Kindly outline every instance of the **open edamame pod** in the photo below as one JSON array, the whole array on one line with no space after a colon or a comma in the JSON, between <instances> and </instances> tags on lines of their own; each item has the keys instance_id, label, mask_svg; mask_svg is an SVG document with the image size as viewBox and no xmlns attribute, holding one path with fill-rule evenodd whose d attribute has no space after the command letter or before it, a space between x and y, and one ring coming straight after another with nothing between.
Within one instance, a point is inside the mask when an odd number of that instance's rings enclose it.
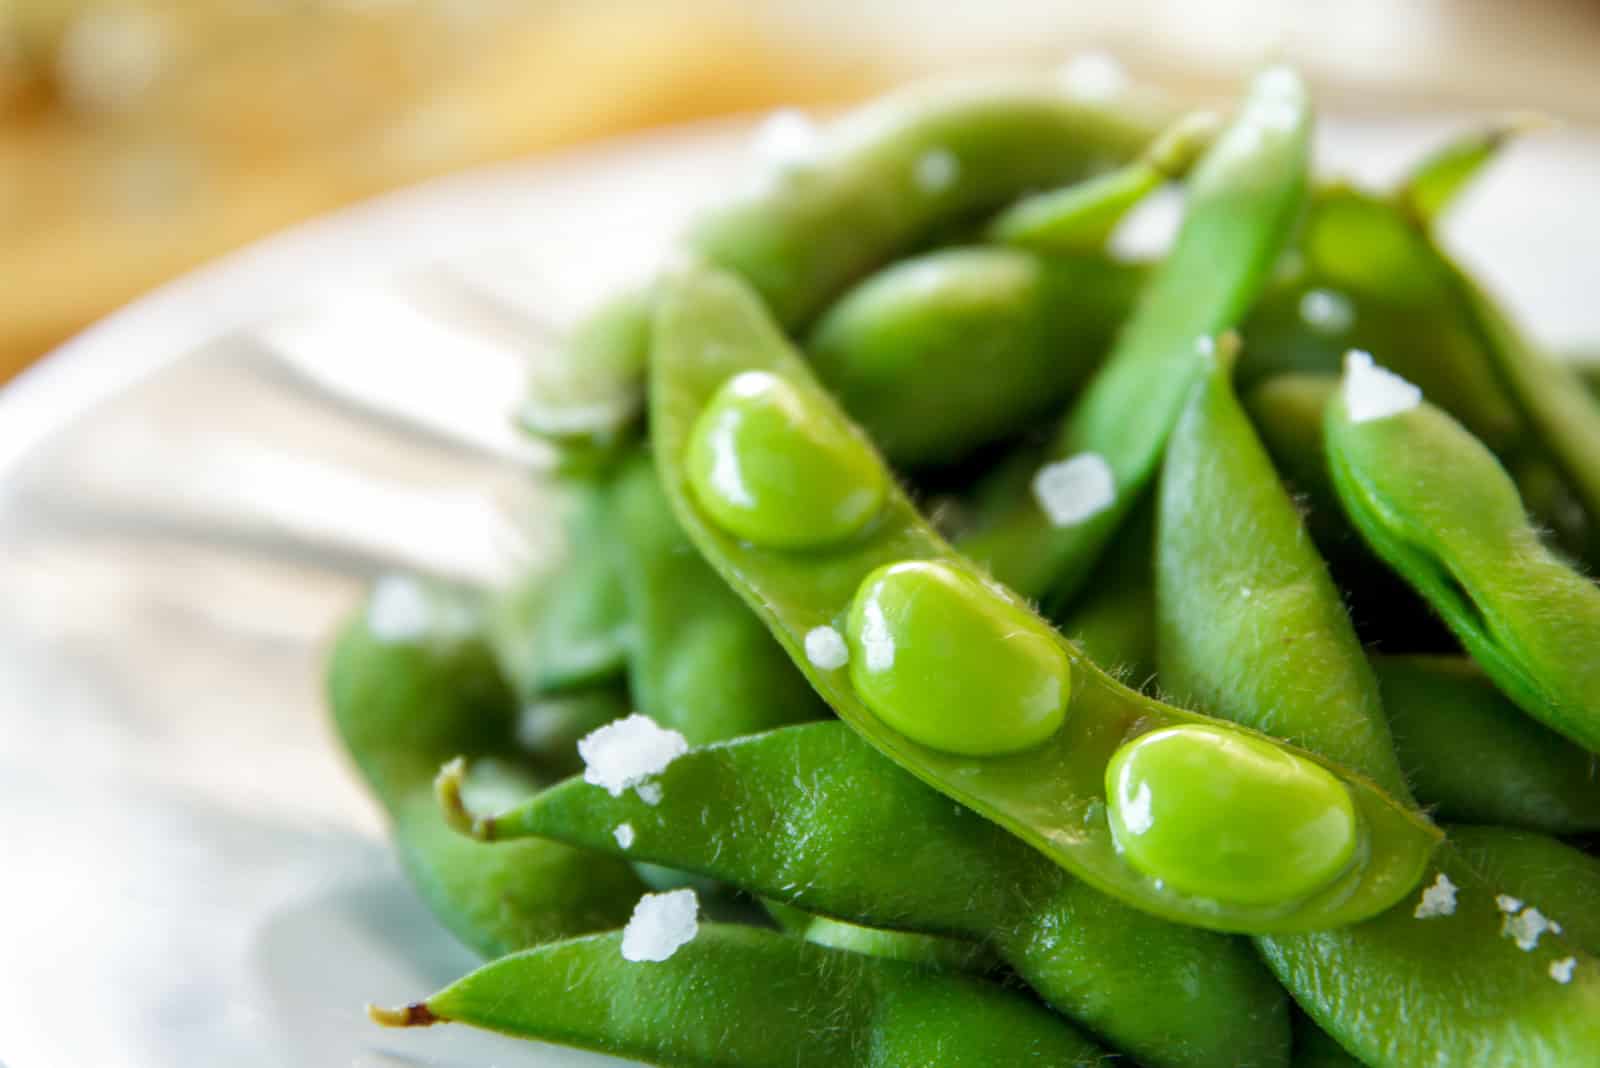
<instances>
[{"instance_id":1,"label":"open edamame pod","mask_svg":"<svg viewBox=\"0 0 1600 1068\"><path fill-rule=\"evenodd\" d=\"M1388 906L1411 889L1439 835L1428 822L1362 777L1249 732L1142 697L1111 679L1013 594L949 547L901 494L865 436L848 422L750 290L722 271L690 268L671 281L658 314L653 359L651 426L662 482L689 538L766 623L833 709L890 758L943 792L1002 825L1098 889L1165 918L1225 931L1300 930L1351 922ZM1238 846L1263 868L1294 869L1283 900L1262 901L1246 886L1235 894L1184 892L1192 850L1142 851L1136 865L1125 845L1130 837L1166 838L1173 831L1216 835L1219 846L1232 830L1251 829ZM779 547L716 521L706 502L759 512L791 485L820 477L849 509L813 517L787 530ZM1264 797L1269 779L1305 803L1234 810L1220 795L1215 806L1178 804L1185 792L1240 787L1240 796ZM1326 830L1301 840L1325 845L1313 870L1281 850L1277 835L1306 831L1274 820L1292 812ZM1197 781L1175 757L1203 752L1218 765ZM741 431L740 396L756 397L749 416L762 432L748 440ZM1140 749L1113 785L1106 776L1124 747ZM876 510L855 510L857 496L879 501ZM1160 750L1140 745L1154 733L1164 733Z\"/></svg>"},{"instance_id":2,"label":"open edamame pod","mask_svg":"<svg viewBox=\"0 0 1600 1068\"><path fill-rule=\"evenodd\" d=\"M835 721L798 726L692 751L674 760L657 778L660 800L650 805L628 791L617 797L580 779L569 780L502 812L478 818L454 808L452 822L494 842L539 835L619 856L636 857L708 875L764 897L849 921L962 939L992 949L1047 1002L1105 1042L1149 1068L1265 1068L1287 1062L1289 1042L1285 998L1245 941L1193 927L1167 923L1095 891L990 822L945 798L887 760L847 727ZM619 825L630 828L626 849L615 838Z\"/></svg>"},{"instance_id":3,"label":"open edamame pod","mask_svg":"<svg viewBox=\"0 0 1600 1068\"><path fill-rule=\"evenodd\" d=\"M1221 123L1215 112L1196 112L1184 117L1160 134L1140 156L1124 166L1064 188L1027 196L998 215L989 225L985 235L991 241L1048 253L1092 253L1102 250L1116 227L1133 208L1168 181L1182 179L1216 135Z\"/></svg>"},{"instance_id":4,"label":"open edamame pod","mask_svg":"<svg viewBox=\"0 0 1600 1068\"><path fill-rule=\"evenodd\" d=\"M994 1068L1027 1065L1095 1068L1106 1056L1059 1017L1022 995L981 979L824 947L758 928L701 924L691 939L662 961L625 960L625 934L611 933L541 947L495 960L420 1003L394 1010L370 1009L375 1020L395 1027L452 1022L683 1068L793 1068L797 1063L859 1068L933 1064Z\"/></svg>"},{"instance_id":5,"label":"open edamame pod","mask_svg":"<svg viewBox=\"0 0 1600 1068\"><path fill-rule=\"evenodd\" d=\"M1343 388L1328 406L1325 431L1330 470L1344 509L1373 550L1423 594L1493 681L1526 712L1590 750L1600 749L1600 587L1559 560L1543 544L1528 520L1514 484L1489 451L1455 420L1421 399L1414 386L1374 365L1364 353L1353 353L1348 362Z\"/></svg>"},{"instance_id":6,"label":"open edamame pod","mask_svg":"<svg viewBox=\"0 0 1600 1068\"><path fill-rule=\"evenodd\" d=\"M1378 656L1373 661L1398 754L1419 797L1446 820L1517 827L1561 835L1600 831L1600 758L1529 717L1501 694L1473 661L1457 656Z\"/></svg>"},{"instance_id":7,"label":"open edamame pod","mask_svg":"<svg viewBox=\"0 0 1600 1068\"><path fill-rule=\"evenodd\" d=\"M615 926L625 919L642 886L625 863L548 842L524 842L504 851L465 840L447 826L433 799L433 777L440 763L463 753L477 758L465 791L480 804L506 803L543 785L512 741L518 701L500 674L483 636L481 606L473 596L412 578L383 578L362 611L346 625L332 654L327 681L334 723L346 748L390 817L401 866L434 915L461 941L484 956L494 956L542 942Z\"/></svg>"},{"instance_id":8,"label":"open edamame pod","mask_svg":"<svg viewBox=\"0 0 1600 1068\"><path fill-rule=\"evenodd\" d=\"M970 940L859 924L811 913L772 899L764 899L762 905L782 930L822 946L917 964L938 969L966 972L976 975L990 975L999 970L1000 961L987 946Z\"/></svg>"},{"instance_id":9,"label":"open edamame pod","mask_svg":"<svg viewBox=\"0 0 1600 1068\"><path fill-rule=\"evenodd\" d=\"M895 263L846 293L820 318L806 346L817 375L897 467L912 468L957 460L981 445L1010 436L1058 409L1103 356L1144 278L1144 269L1099 256L1046 257L1015 249L974 247L939 250Z\"/></svg>"},{"instance_id":10,"label":"open edamame pod","mask_svg":"<svg viewBox=\"0 0 1600 1068\"><path fill-rule=\"evenodd\" d=\"M1362 770L1395 798L1412 800L1382 711L1377 683L1337 591L1232 388L1231 373L1237 341L1223 338L1194 387L1169 440L1159 486L1156 557L1159 670L1164 689L1201 709L1226 710L1230 718ZM1303 692L1314 697L1303 703L1285 696Z\"/></svg>"},{"instance_id":11,"label":"open edamame pod","mask_svg":"<svg viewBox=\"0 0 1600 1068\"><path fill-rule=\"evenodd\" d=\"M1032 495L1015 497L1009 510L961 542L963 550L1024 596L1045 598L1052 609L1070 599L1153 476L1168 435L1192 383L1201 372L1203 351L1219 333L1237 325L1245 316L1289 238L1303 202L1307 179L1311 110L1305 88L1293 71L1274 67L1258 75L1238 114L1196 165L1187 182L1187 208L1174 248L1157 267L1108 359L1068 413L1054 439ZM1096 464L1106 497L1089 511L1053 507L1048 490L1052 480L1072 481L1074 464Z\"/></svg>"},{"instance_id":12,"label":"open edamame pod","mask_svg":"<svg viewBox=\"0 0 1600 1068\"><path fill-rule=\"evenodd\" d=\"M821 716L827 711L766 629L693 548L674 517L649 456L641 450L625 460L612 487L612 562L620 573L637 636L628 666L632 695L640 711L697 745Z\"/></svg>"},{"instance_id":13,"label":"open edamame pod","mask_svg":"<svg viewBox=\"0 0 1600 1068\"><path fill-rule=\"evenodd\" d=\"M1081 179L1137 155L1160 128L1164 108L1126 94L1113 102L1076 93L1059 79L1042 75L940 82L896 92L842 119L826 132L812 158L786 161L743 197L702 217L685 237L684 249L739 275L757 289L787 329L801 330L846 287L910 249L939 228L1000 207L1025 192ZM608 302L576 330L561 361L533 380L522 420L528 428L566 440L615 441L643 409L652 294L639 290Z\"/></svg>"}]
</instances>

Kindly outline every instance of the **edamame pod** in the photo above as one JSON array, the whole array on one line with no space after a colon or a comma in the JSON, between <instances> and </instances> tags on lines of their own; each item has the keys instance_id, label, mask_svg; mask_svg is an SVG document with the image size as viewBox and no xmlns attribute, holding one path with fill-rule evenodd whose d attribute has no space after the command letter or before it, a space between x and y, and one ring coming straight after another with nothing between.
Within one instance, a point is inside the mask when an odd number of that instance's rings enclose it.
<instances>
[{"instance_id":1,"label":"edamame pod","mask_svg":"<svg viewBox=\"0 0 1600 1068\"><path fill-rule=\"evenodd\" d=\"M467 790L483 804L523 796L541 784L516 752L512 734L518 702L499 673L482 634L481 608L471 596L407 578L382 579L363 611L345 627L332 654L327 681L334 722L347 749L388 814L402 866L433 914L465 944L488 957L542 942L614 926L625 918L641 887L626 864L547 842L523 842L508 851L466 841L447 827L433 800L432 780L440 762L464 753L479 758Z\"/></svg>"},{"instance_id":2,"label":"edamame pod","mask_svg":"<svg viewBox=\"0 0 1600 1068\"><path fill-rule=\"evenodd\" d=\"M1441 656L1377 657L1373 661L1398 753L1419 796L1445 820L1487 823L1564 835L1600 830L1600 758L1533 720L1500 694L1479 667L1466 658Z\"/></svg>"},{"instance_id":3,"label":"edamame pod","mask_svg":"<svg viewBox=\"0 0 1600 1068\"><path fill-rule=\"evenodd\" d=\"M1099 256L1045 257L1019 250L981 247L944 249L903 260L868 278L837 301L818 322L806 346L816 373L895 465L915 468L958 460L981 445L1009 436L1059 408L1104 355L1143 278L1144 269Z\"/></svg>"},{"instance_id":4,"label":"edamame pod","mask_svg":"<svg viewBox=\"0 0 1600 1068\"><path fill-rule=\"evenodd\" d=\"M1108 541L1153 478L1164 444L1192 383L1201 372L1203 351L1217 334L1241 322L1287 242L1303 201L1307 178L1311 113L1305 88L1293 71L1273 67L1257 77L1239 113L1199 162L1188 180L1188 206L1174 248L1157 268L1107 360L1069 412L1051 444L1042 478L1067 478L1073 458L1092 457L1109 475L1109 499L1087 514L1054 508L1041 494L1013 499L1010 510L962 542L963 550L1024 596L1044 598L1052 609L1070 600Z\"/></svg>"},{"instance_id":5,"label":"edamame pod","mask_svg":"<svg viewBox=\"0 0 1600 1068\"><path fill-rule=\"evenodd\" d=\"M991 241L1048 253L1092 253L1102 250L1119 222L1140 202L1167 182L1183 178L1216 135L1221 123L1215 112L1198 112L1185 116L1159 135L1139 157L1123 167L1064 188L1025 197L1002 212L988 227L985 235Z\"/></svg>"},{"instance_id":6,"label":"edamame pod","mask_svg":"<svg viewBox=\"0 0 1600 1068\"><path fill-rule=\"evenodd\" d=\"M1336 589L1230 384L1232 354L1225 340L1194 387L1169 441L1159 487L1156 558L1159 666L1163 688L1201 709L1228 710L1229 718L1358 768L1398 800L1412 799L1381 707L1377 683ZM1304 693L1304 702L1284 696Z\"/></svg>"},{"instance_id":7,"label":"edamame pod","mask_svg":"<svg viewBox=\"0 0 1600 1068\"><path fill-rule=\"evenodd\" d=\"M649 456L641 451L624 461L612 488L612 558L621 575L637 637L628 667L632 693L639 710L698 745L823 715L825 708L760 622L696 552L674 517Z\"/></svg>"},{"instance_id":8,"label":"edamame pod","mask_svg":"<svg viewBox=\"0 0 1600 1068\"><path fill-rule=\"evenodd\" d=\"M1594 752L1600 748L1600 588L1551 554L1528 521L1514 484L1487 449L1450 416L1421 400L1410 385L1377 368L1362 354L1352 355L1340 394L1328 406L1325 430L1330 471L1344 509L1373 550L1418 590L1441 616L1498 687L1529 714Z\"/></svg>"},{"instance_id":9,"label":"edamame pod","mask_svg":"<svg viewBox=\"0 0 1600 1068\"><path fill-rule=\"evenodd\" d=\"M1097 574L1059 622L1060 632L1077 642L1089 658L1138 690L1155 678L1157 634L1153 561L1154 517L1153 500L1141 502L1109 550Z\"/></svg>"},{"instance_id":10,"label":"edamame pod","mask_svg":"<svg viewBox=\"0 0 1600 1068\"><path fill-rule=\"evenodd\" d=\"M598 935L528 950L492 962L422 1002L396 1010L369 1010L378 1022L398 1027L454 1022L681 1068L795 1068L796 1064L844 1068L888 1068L920 1064L960 1065L964 1068L1008 1068L1019 1065L1094 1067L1105 1055L1055 1015L1021 995L983 980L820 946L755 928L701 924L693 938L664 961L631 962L623 958L623 934Z\"/></svg>"},{"instance_id":11,"label":"edamame pod","mask_svg":"<svg viewBox=\"0 0 1600 1068\"><path fill-rule=\"evenodd\" d=\"M542 834L580 846L692 870L817 913L865 924L970 940L992 948L1046 1000L1100 1038L1150 1067L1283 1065L1289 1052L1284 997L1243 941L1158 920L1090 889L993 824L950 802L886 760L841 723L827 722L793 727L693 751L675 760L657 779L661 800L653 806L628 793L616 798L582 780L570 780L495 816L454 818L490 841ZM633 831L624 851L613 832L624 824Z\"/></svg>"},{"instance_id":12,"label":"edamame pod","mask_svg":"<svg viewBox=\"0 0 1600 1068\"><path fill-rule=\"evenodd\" d=\"M1451 845L1490 882L1523 906L1511 910L1509 901L1498 903L1506 915L1519 915L1530 905L1538 906L1543 917L1561 929L1552 932L1565 935L1591 956L1600 957L1600 859L1540 833L1490 826L1455 825L1449 829ZM1526 922L1509 934L1529 939L1536 923Z\"/></svg>"},{"instance_id":13,"label":"edamame pod","mask_svg":"<svg viewBox=\"0 0 1600 1068\"><path fill-rule=\"evenodd\" d=\"M1471 130L1443 144L1417 164L1396 191L1395 198L1401 208L1424 228L1432 228L1488 164L1496 159L1510 140L1538 126L1541 120L1531 115L1516 115L1479 129Z\"/></svg>"},{"instance_id":14,"label":"edamame pod","mask_svg":"<svg viewBox=\"0 0 1600 1068\"><path fill-rule=\"evenodd\" d=\"M753 370L783 378L809 406L834 407L749 289L724 272L691 268L671 281L658 314L653 366L651 422L657 460L671 504L693 542L758 614L833 708L885 754L944 793L994 820L1100 890L1168 919L1224 930L1255 931L1306 929L1352 921L1392 904L1412 886L1438 837L1430 824L1362 778L1328 764L1360 811L1360 859L1305 899L1263 905L1188 897L1130 864L1116 848L1106 814L1106 765L1123 745L1157 728L1215 722L1133 693L1103 673L1009 590L989 580L943 541L895 488L879 513L853 540L803 553L755 544L720 528L699 505L685 461L688 439L707 404L729 378ZM929 663L931 649L948 647L945 624L958 622L974 644L949 650L937 673L918 676L910 665ZM1002 683L1012 702L980 700L964 719L959 713L975 678ZM880 597L874 571L896 568L897 595ZM997 679L1001 661L1015 661L1024 674ZM1253 818L1253 812L1216 811L1218 821ZM858 687L863 671L877 676L866 695ZM929 606L919 605L918 589L930 594ZM952 747L993 756L964 756ZM895 725L882 715L893 704Z\"/></svg>"},{"instance_id":15,"label":"edamame pod","mask_svg":"<svg viewBox=\"0 0 1600 1068\"><path fill-rule=\"evenodd\" d=\"M989 947L971 940L863 925L811 913L768 898L763 905L782 930L819 945L941 969L984 975L997 972L1001 964Z\"/></svg>"},{"instance_id":16,"label":"edamame pod","mask_svg":"<svg viewBox=\"0 0 1600 1068\"><path fill-rule=\"evenodd\" d=\"M567 562L550 578L544 610L533 626L527 655L532 659L529 682L532 692L541 694L592 687L623 677L633 631L621 579L612 554L601 547L615 535L604 483L580 485L569 526Z\"/></svg>"},{"instance_id":17,"label":"edamame pod","mask_svg":"<svg viewBox=\"0 0 1600 1068\"><path fill-rule=\"evenodd\" d=\"M949 224L997 208L1024 192L1077 180L1136 155L1159 129L1162 108L1128 97L1113 102L1086 98L1055 78L1027 76L942 82L894 93L848 116L827 132L814 158L775 169L756 189L700 218L685 240L684 249L742 277L759 291L786 329L801 330L842 290ZM525 426L566 439L613 440L635 421L643 405L652 296L645 290L607 302L575 332L562 362L544 381L536 377L524 416Z\"/></svg>"}]
</instances>

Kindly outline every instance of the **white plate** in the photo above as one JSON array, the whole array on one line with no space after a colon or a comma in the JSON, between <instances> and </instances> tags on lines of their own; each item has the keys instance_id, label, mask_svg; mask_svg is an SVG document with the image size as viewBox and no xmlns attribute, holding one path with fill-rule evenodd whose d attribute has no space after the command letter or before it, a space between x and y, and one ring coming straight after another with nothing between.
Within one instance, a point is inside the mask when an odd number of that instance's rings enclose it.
<instances>
[{"instance_id":1,"label":"white plate","mask_svg":"<svg viewBox=\"0 0 1600 1068\"><path fill-rule=\"evenodd\" d=\"M497 168L404 192L286 233L168 287L89 330L0 395L0 1059L12 1068L208 1065L591 1065L618 1062L476 1035L462 1027L385 1033L365 1021L363 1003L409 1000L465 972L473 961L438 930L400 880L382 842L381 823L324 729L318 667L326 636L367 579L387 568L419 566L476 579L500 574L524 544L513 516L540 515L538 490L523 471L532 450L507 428L523 364L597 292L646 271L690 210L728 188L746 165L743 129L721 125L623 142L544 162ZM1460 246L1554 342L1600 341L1600 310L1592 296L1600 254L1600 144L1571 131L1520 147L1473 194L1455 221ZM1324 157L1385 177L1449 123L1399 119L1327 124Z\"/></svg>"}]
</instances>

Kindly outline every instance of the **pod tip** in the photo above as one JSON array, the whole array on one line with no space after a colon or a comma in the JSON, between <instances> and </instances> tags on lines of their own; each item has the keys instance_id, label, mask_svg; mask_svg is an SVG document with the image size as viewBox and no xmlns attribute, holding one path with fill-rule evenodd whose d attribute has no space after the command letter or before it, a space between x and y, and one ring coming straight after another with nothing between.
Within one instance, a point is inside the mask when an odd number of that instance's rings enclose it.
<instances>
[{"instance_id":1,"label":"pod tip","mask_svg":"<svg viewBox=\"0 0 1600 1068\"><path fill-rule=\"evenodd\" d=\"M369 1003L366 1007L367 1014L373 1022L386 1027L418 1027L429 1026L443 1021L424 1003L418 1002L398 1008L388 1008Z\"/></svg>"}]
</instances>

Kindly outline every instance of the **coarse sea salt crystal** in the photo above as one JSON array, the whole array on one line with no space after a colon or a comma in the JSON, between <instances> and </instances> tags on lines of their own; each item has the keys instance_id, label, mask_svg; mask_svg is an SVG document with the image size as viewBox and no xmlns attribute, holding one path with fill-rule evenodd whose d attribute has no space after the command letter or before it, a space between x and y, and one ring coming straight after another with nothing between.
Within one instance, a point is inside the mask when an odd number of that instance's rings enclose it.
<instances>
[{"instance_id":1,"label":"coarse sea salt crystal","mask_svg":"<svg viewBox=\"0 0 1600 1068\"><path fill-rule=\"evenodd\" d=\"M1514 913L1520 910L1523 906L1523 902L1519 899L1513 896L1505 894L1499 894L1496 898L1496 904L1500 911L1506 913Z\"/></svg>"},{"instance_id":2,"label":"coarse sea salt crystal","mask_svg":"<svg viewBox=\"0 0 1600 1068\"><path fill-rule=\"evenodd\" d=\"M1083 100L1102 101L1113 99L1127 90L1129 80L1125 69L1115 57L1103 51L1091 51L1074 56L1061 69L1060 78L1068 94Z\"/></svg>"},{"instance_id":3,"label":"coarse sea salt crystal","mask_svg":"<svg viewBox=\"0 0 1600 1068\"><path fill-rule=\"evenodd\" d=\"M1416 919L1423 919L1453 915L1455 911L1457 888L1445 873L1440 872L1432 885L1424 890L1413 914Z\"/></svg>"},{"instance_id":4,"label":"coarse sea salt crystal","mask_svg":"<svg viewBox=\"0 0 1600 1068\"><path fill-rule=\"evenodd\" d=\"M804 639L804 647L808 661L814 666L822 670L835 670L844 666L848 661L848 648L840 632L833 627L824 625L816 627L807 632Z\"/></svg>"},{"instance_id":5,"label":"coarse sea salt crystal","mask_svg":"<svg viewBox=\"0 0 1600 1068\"><path fill-rule=\"evenodd\" d=\"M1420 389L1403 378L1375 364L1370 354L1359 350L1351 350L1346 354L1343 393L1346 409L1352 422L1359 423L1388 417L1416 408L1423 398Z\"/></svg>"},{"instance_id":6,"label":"coarse sea salt crystal","mask_svg":"<svg viewBox=\"0 0 1600 1068\"><path fill-rule=\"evenodd\" d=\"M662 728L645 716L636 713L601 727L583 737L578 743L578 752L585 764L584 778L586 782L605 788L613 797L620 796L625 789L645 785L646 780L662 771L689 748L685 738L678 732Z\"/></svg>"},{"instance_id":7,"label":"coarse sea salt crystal","mask_svg":"<svg viewBox=\"0 0 1600 1068\"><path fill-rule=\"evenodd\" d=\"M622 958L632 962L662 962L672 957L678 949L694 939L698 929L698 902L693 889L681 889L660 893L648 893L642 896L624 930L621 947Z\"/></svg>"},{"instance_id":8,"label":"coarse sea salt crystal","mask_svg":"<svg viewBox=\"0 0 1600 1068\"><path fill-rule=\"evenodd\" d=\"M613 836L620 848L626 850L630 848L635 840L635 832L631 824L625 822L616 826L613 831Z\"/></svg>"},{"instance_id":9,"label":"coarse sea salt crystal","mask_svg":"<svg viewBox=\"0 0 1600 1068\"><path fill-rule=\"evenodd\" d=\"M960 166L958 158L947 149L934 149L924 153L917 159L914 169L914 178L917 185L922 191L933 193L940 192L950 187L959 176Z\"/></svg>"},{"instance_id":10,"label":"coarse sea salt crystal","mask_svg":"<svg viewBox=\"0 0 1600 1068\"><path fill-rule=\"evenodd\" d=\"M816 123L802 110L785 107L770 114L758 126L753 139L753 149L757 157L764 162L780 168L799 166L812 162L820 152L821 136Z\"/></svg>"},{"instance_id":11,"label":"coarse sea salt crystal","mask_svg":"<svg viewBox=\"0 0 1600 1068\"><path fill-rule=\"evenodd\" d=\"M1530 906L1515 914L1505 916L1502 922L1501 935L1514 940L1519 949L1529 953L1536 949L1539 939L1551 927L1548 920L1536 907Z\"/></svg>"},{"instance_id":12,"label":"coarse sea salt crystal","mask_svg":"<svg viewBox=\"0 0 1600 1068\"><path fill-rule=\"evenodd\" d=\"M373 588L367 607L367 625L374 637L383 642L404 642L422 636L428 629L430 613L428 599L420 586L414 579L397 575L386 575L379 579Z\"/></svg>"},{"instance_id":13,"label":"coarse sea salt crystal","mask_svg":"<svg viewBox=\"0 0 1600 1068\"><path fill-rule=\"evenodd\" d=\"M1570 983L1577 965L1576 957L1569 956L1562 959L1551 962L1548 969L1548 973L1553 980L1562 984Z\"/></svg>"},{"instance_id":14,"label":"coarse sea salt crystal","mask_svg":"<svg viewBox=\"0 0 1600 1068\"><path fill-rule=\"evenodd\" d=\"M1082 453L1065 460L1043 466L1034 477L1031 488L1037 502L1053 525L1060 527L1077 525L1111 506L1115 499L1114 476L1108 463L1098 453Z\"/></svg>"},{"instance_id":15,"label":"coarse sea salt crystal","mask_svg":"<svg viewBox=\"0 0 1600 1068\"><path fill-rule=\"evenodd\" d=\"M1331 334L1345 331L1353 324L1354 310L1349 300L1341 294L1331 290L1318 288L1309 290L1302 295L1298 304L1298 312L1302 322L1318 332Z\"/></svg>"},{"instance_id":16,"label":"coarse sea salt crystal","mask_svg":"<svg viewBox=\"0 0 1600 1068\"><path fill-rule=\"evenodd\" d=\"M642 802L653 807L659 805L663 797L663 786L658 782L646 782L635 786L635 793Z\"/></svg>"}]
</instances>

